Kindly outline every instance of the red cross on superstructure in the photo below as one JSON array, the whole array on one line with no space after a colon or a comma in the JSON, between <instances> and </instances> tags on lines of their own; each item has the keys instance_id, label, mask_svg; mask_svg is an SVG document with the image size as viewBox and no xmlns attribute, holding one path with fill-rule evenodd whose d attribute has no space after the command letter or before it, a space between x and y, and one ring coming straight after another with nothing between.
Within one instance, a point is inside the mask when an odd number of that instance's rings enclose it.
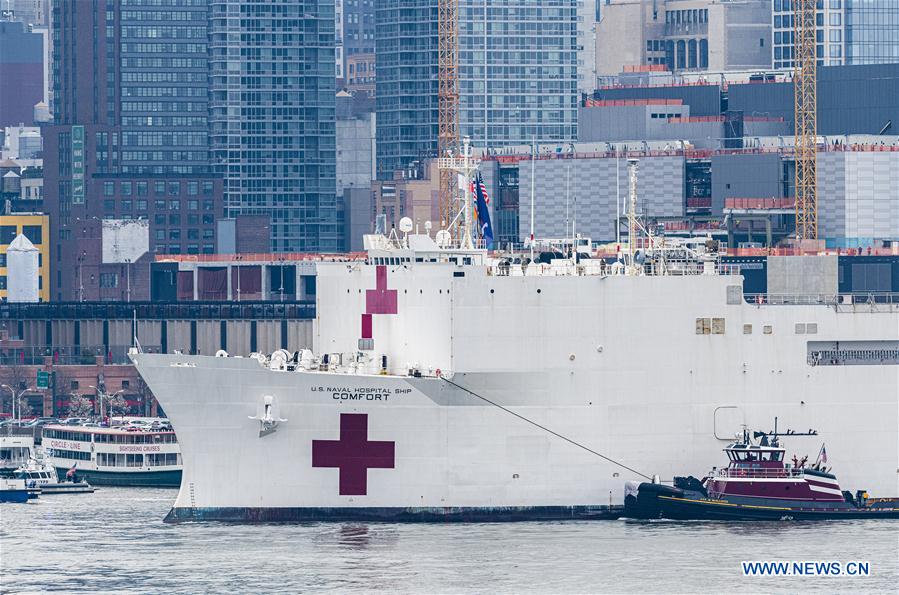
<instances>
[{"instance_id":1,"label":"red cross on superstructure","mask_svg":"<svg viewBox=\"0 0 899 595\"><path fill-rule=\"evenodd\" d=\"M387 269L386 265L378 265L376 268L376 288L372 290L366 290L366 309L362 316L362 324L361 337L364 339L372 339L372 315L377 314L397 314L398 310L397 301L398 290L393 290L387 289Z\"/></svg>"},{"instance_id":2,"label":"red cross on superstructure","mask_svg":"<svg viewBox=\"0 0 899 595\"><path fill-rule=\"evenodd\" d=\"M376 289L370 290L366 290L366 314L397 314L398 309L397 304L397 290L391 290L387 289L387 267L379 264L376 268Z\"/></svg>"},{"instance_id":3,"label":"red cross on superstructure","mask_svg":"<svg viewBox=\"0 0 899 595\"><path fill-rule=\"evenodd\" d=\"M395 465L395 441L368 441L368 415L343 413L340 417L340 440L313 440L312 449L312 467L339 467L339 495L367 495L367 469L372 468L380 468L393 469Z\"/></svg>"}]
</instances>

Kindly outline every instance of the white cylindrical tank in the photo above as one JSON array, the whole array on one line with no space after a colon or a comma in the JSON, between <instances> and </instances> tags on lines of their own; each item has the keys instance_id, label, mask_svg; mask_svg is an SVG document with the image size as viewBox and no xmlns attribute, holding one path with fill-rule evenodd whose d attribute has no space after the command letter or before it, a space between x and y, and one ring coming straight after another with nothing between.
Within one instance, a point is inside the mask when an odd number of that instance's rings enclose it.
<instances>
[{"instance_id":1,"label":"white cylindrical tank","mask_svg":"<svg viewBox=\"0 0 899 595\"><path fill-rule=\"evenodd\" d=\"M42 150L42 139L38 130L26 130L19 135L19 159L35 159L40 157Z\"/></svg>"},{"instance_id":2,"label":"white cylindrical tank","mask_svg":"<svg viewBox=\"0 0 899 595\"><path fill-rule=\"evenodd\" d=\"M23 234L19 234L7 248L7 301L12 302L29 302L33 303L39 301L39 251Z\"/></svg>"}]
</instances>

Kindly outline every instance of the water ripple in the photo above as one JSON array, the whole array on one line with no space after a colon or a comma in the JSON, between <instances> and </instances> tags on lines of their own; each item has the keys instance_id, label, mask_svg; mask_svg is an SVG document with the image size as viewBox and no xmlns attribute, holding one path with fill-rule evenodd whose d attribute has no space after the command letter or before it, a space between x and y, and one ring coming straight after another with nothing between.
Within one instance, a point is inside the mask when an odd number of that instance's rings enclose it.
<instances>
[{"instance_id":1,"label":"water ripple","mask_svg":"<svg viewBox=\"0 0 899 595\"><path fill-rule=\"evenodd\" d=\"M860 590L866 592L894 592L899 580L899 521L865 521L810 523L592 522L448 525L444 524L312 523L288 525L165 524L161 521L174 499L175 491L108 488L91 495L52 496L24 505L3 505L0 509L0 591L15 593L63 591L206 593L289 592L506 593L673 592L705 590L795 592ZM746 578L740 573L741 560L870 560L873 575L865 578Z\"/></svg>"}]
</instances>

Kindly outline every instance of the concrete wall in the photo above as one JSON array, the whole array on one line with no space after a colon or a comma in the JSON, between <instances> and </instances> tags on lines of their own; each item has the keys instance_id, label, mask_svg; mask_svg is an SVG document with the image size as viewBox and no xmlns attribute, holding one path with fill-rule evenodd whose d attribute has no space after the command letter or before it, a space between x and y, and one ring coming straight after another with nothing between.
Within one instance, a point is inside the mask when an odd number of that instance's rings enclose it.
<instances>
[{"instance_id":1,"label":"concrete wall","mask_svg":"<svg viewBox=\"0 0 899 595\"><path fill-rule=\"evenodd\" d=\"M796 295L805 294L836 295L838 288L838 256L821 256L787 257L769 256L767 265L768 293L773 294Z\"/></svg>"},{"instance_id":2,"label":"concrete wall","mask_svg":"<svg viewBox=\"0 0 899 595\"><path fill-rule=\"evenodd\" d=\"M664 140L674 138L690 138L688 137L674 136L667 118L652 118L652 114L679 117L688 117L690 113L689 105L636 105L626 106L581 107L578 111L578 142L593 142L637 140Z\"/></svg>"},{"instance_id":3,"label":"concrete wall","mask_svg":"<svg viewBox=\"0 0 899 595\"><path fill-rule=\"evenodd\" d=\"M714 84L694 85L670 87L640 87L606 88L597 90L594 95L595 99L609 100L630 99L681 99L684 104L690 106L690 116L717 116L721 114L721 91L719 86Z\"/></svg>"},{"instance_id":4,"label":"concrete wall","mask_svg":"<svg viewBox=\"0 0 899 595\"><path fill-rule=\"evenodd\" d=\"M744 155L713 155L711 161L712 183L712 213L718 216L722 215L726 198L769 198L782 196L781 177L782 166L780 156L776 154L748 154Z\"/></svg>"},{"instance_id":5,"label":"concrete wall","mask_svg":"<svg viewBox=\"0 0 899 595\"><path fill-rule=\"evenodd\" d=\"M725 8L724 23L726 29L725 70L737 70L759 68L766 69L771 68L772 56L771 48L772 36L772 3L768 0L751 0L747 2L730 2L720 5ZM712 44L710 38L710 49Z\"/></svg>"},{"instance_id":6,"label":"concrete wall","mask_svg":"<svg viewBox=\"0 0 899 595\"><path fill-rule=\"evenodd\" d=\"M862 240L879 239L899 239L899 152L853 152L849 153L818 153L818 166L819 236L826 239L849 238Z\"/></svg>"},{"instance_id":7,"label":"concrete wall","mask_svg":"<svg viewBox=\"0 0 899 595\"><path fill-rule=\"evenodd\" d=\"M888 134L899 134L899 78L899 64L822 67L818 69L818 135L877 134L889 121L893 125L887 130ZM749 83L745 84L730 84L728 88L729 110L743 110L746 115L761 114L773 117L783 117L788 124L793 122L794 97L792 83Z\"/></svg>"},{"instance_id":8,"label":"concrete wall","mask_svg":"<svg viewBox=\"0 0 899 595\"><path fill-rule=\"evenodd\" d=\"M596 240L613 240L615 236L616 196L620 196L622 216L625 211L628 184L626 159L621 159L616 169L616 158L597 158L593 159L562 159L538 160L535 169L535 236L546 238L560 238L570 234L570 226L576 216L576 232ZM680 157L655 157L641 159L638 168L638 212L650 217L659 216L675 217L684 215L684 159ZM531 161L521 161L519 165L520 186L519 233L521 240L528 236L530 221ZM569 167L568 217L569 227L566 227L566 173ZM619 191L616 195L616 177Z\"/></svg>"},{"instance_id":9,"label":"concrete wall","mask_svg":"<svg viewBox=\"0 0 899 595\"><path fill-rule=\"evenodd\" d=\"M375 151L375 116L372 112L357 118L341 119L336 120L336 149L337 153L336 168L336 191L339 196L345 188L360 188L369 189L371 182L375 177L374 167Z\"/></svg>"}]
</instances>

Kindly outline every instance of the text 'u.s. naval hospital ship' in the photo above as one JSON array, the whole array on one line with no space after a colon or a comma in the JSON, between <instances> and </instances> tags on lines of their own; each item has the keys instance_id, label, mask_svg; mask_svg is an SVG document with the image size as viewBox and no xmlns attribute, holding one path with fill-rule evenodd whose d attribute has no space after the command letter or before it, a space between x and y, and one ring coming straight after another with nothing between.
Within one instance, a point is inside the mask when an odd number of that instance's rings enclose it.
<instances>
[{"instance_id":1,"label":"text 'u.s. naval hospital ship'","mask_svg":"<svg viewBox=\"0 0 899 595\"><path fill-rule=\"evenodd\" d=\"M863 304L819 296L745 298L740 274L721 265L713 248L651 243L640 253L629 247L620 259L559 258L545 263L470 247L449 247L446 236L408 233L401 237L366 236L367 258L354 262L324 262L318 265L314 345L299 351L240 357L131 353L135 364L174 424L183 457L183 482L168 521L440 520L451 521L602 518L623 503L625 481L694 471L698 474L718 463L719 450L746 427L767 427L776 416L783 427L816 428L846 482L885 496L897 494L899 398L899 308L889 300Z\"/></svg>"}]
</instances>

